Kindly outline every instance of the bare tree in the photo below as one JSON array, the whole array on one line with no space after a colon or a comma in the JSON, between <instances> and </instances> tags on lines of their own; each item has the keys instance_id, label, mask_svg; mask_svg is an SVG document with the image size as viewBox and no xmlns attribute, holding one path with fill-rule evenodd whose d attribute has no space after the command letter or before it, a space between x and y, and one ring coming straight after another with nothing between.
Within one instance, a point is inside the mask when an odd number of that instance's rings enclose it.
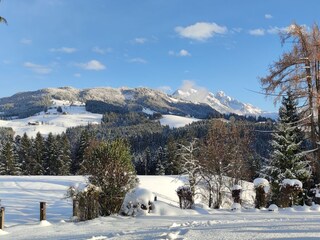
<instances>
[{"instance_id":1,"label":"bare tree","mask_svg":"<svg viewBox=\"0 0 320 240\"><path fill-rule=\"evenodd\" d=\"M208 199L209 201L209 207L220 208L223 201L223 196L230 192L231 187L235 184L240 184L241 180L247 178L248 169L247 162L249 155L250 141L244 124L232 122L227 123L220 120L214 120L208 133L208 135L204 143L204 146L201 152L201 159L200 164L201 176L206 186L209 195Z\"/></svg>"},{"instance_id":2,"label":"bare tree","mask_svg":"<svg viewBox=\"0 0 320 240\"><path fill-rule=\"evenodd\" d=\"M312 145L312 149L314 153L313 159L320 159L320 153L318 145L320 138L319 136L320 122L320 93L319 66L320 54L319 44L320 46L320 34L318 25L314 24L310 31L307 27L294 23L288 28L286 32L281 34L282 44L291 43L291 49L287 52L283 53L280 58L271 65L269 69L269 73L266 77L260 78L261 83L264 91L267 95L274 94L276 95L275 102L278 102L285 93L289 90L293 92L295 98L301 100L300 112L304 117L301 123L309 132Z\"/></svg>"},{"instance_id":3,"label":"bare tree","mask_svg":"<svg viewBox=\"0 0 320 240\"><path fill-rule=\"evenodd\" d=\"M199 182L199 178L200 166L198 158L199 154L199 146L198 148L199 142L196 138L192 140L192 141L185 145L183 144L178 144L178 155L180 160L181 172L182 175L188 175L188 179L193 198L194 197L196 193L196 186Z\"/></svg>"}]
</instances>

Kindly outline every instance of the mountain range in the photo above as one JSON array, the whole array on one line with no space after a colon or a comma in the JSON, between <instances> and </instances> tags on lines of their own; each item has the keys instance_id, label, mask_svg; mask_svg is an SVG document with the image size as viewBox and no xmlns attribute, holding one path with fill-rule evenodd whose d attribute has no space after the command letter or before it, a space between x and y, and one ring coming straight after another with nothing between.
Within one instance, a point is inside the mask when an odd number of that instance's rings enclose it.
<instances>
[{"instance_id":1,"label":"mountain range","mask_svg":"<svg viewBox=\"0 0 320 240\"><path fill-rule=\"evenodd\" d=\"M215 94L202 90L198 90L193 88L177 90L171 95L149 88L110 88L108 87L100 88L78 89L70 87L62 87L60 88L49 88L26 92L21 92L5 98L0 98L0 114L4 117L12 117L23 118L31 116L50 106L53 99L87 103L88 107L95 113L101 113L101 105L103 110L114 109L118 111L142 111L146 109L163 114L167 114L183 116L190 116L203 119L215 115L233 113L240 115L267 116L265 112L258 108L250 104L243 103L226 95L221 91Z\"/></svg>"},{"instance_id":2,"label":"mountain range","mask_svg":"<svg viewBox=\"0 0 320 240\"><path fill-rule=\"evenodd\" d=\"M252 105L252 104L240 102L238 100L226 95L223 91L219 91L215 94L210 92L205 89L199 88L200 89L192 88L183 88L185 89L180 89L174 92L173 95L175 98L188 101L195 103L204 103L208 105L219 112L224 114L228 114L233 113L238 115L259 116L274 118L276 118L277 113L268 112L264 111L259 108Z\"/></svg>"}]
</instances>

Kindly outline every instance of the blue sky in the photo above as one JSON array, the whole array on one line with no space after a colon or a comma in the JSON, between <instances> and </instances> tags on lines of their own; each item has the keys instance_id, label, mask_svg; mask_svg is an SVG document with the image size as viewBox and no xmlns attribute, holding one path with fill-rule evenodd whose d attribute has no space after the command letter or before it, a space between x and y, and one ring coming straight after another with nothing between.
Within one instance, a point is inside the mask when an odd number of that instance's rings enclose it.
<instances>
[{"instance_id":1,"label":"blue sky","mask_svg":"<svg viewBox=\"0 0 320 240\"><path fill-rule=\"evenodd\" d=\"M277 31L289 26L293 21L310 26L319 19L319 2L315 0L304 1L290 0L227 0L221 1L209 0L53 0L3 0L0 4L0 15L6 18L9 24L0 26L0 97L9 96L17 92L33 90L48 87L72 86L78 88L101 87L107 86L116 87L149 87L166 91L170 93L190 81L197 86L204 87L213 92L223 90L227 94L242 101L247 102L268 111L275 111L272 100L248 90L261 91L258 78L266 75L269 65L280 56L285 49L281 45Z\"/></svg>"}]
</instances>

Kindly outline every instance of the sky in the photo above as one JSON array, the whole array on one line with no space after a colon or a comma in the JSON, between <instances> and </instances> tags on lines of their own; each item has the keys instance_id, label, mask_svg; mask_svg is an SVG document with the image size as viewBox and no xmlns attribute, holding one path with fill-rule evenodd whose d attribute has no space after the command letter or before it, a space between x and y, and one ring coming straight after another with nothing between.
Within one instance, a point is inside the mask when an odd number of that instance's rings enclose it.
<instances>
[{"instance_id":1,"label":"sky","mask_svg":"<svg viewBox=\"0 0 320 240\"><path fill-rule=\"evenodd\" d=\"M214 93L221 90L230 96L246 103L250 103L266 111L278 111L271 98L266 99L263 94L256 93L262 90L258 79L268 74L268 68L289 46L282 46L278 32L284 30L294 22L308 26L319 22L319 2L315 0L304 1L291 0L128 0L2 0L0 4L0 16L5 17L9 25L0 24L0 97L10 96L18 92L36 90L41 88L71 86L77 88L106 87L148 87L171 93L187 84L191 83L196 87L203 87Z\"/></svg>"}]
</instances>

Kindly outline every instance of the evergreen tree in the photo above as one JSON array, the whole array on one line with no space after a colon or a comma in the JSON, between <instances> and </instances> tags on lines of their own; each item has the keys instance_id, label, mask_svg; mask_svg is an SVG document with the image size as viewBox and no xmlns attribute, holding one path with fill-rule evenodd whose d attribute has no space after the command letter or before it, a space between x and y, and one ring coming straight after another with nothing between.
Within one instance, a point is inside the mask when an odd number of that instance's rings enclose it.
<instances>
[{"instance_id":1,"label":"evergreen tree","mask_svg":"<svg viewBox=\"0 0 320 240\"><path fill-rule=\"evenodd\" d=\"M268 164L265 168L264 171L270 180L273 192L274 198L277 198L282 180L287 178L292 179L297 179L304 182L311 177L311 170L309 164L303 151L302 146L304 136L299 126L299 116L297 110L298 103L294 98L292 93L288 90L287 97L283 97L282 104L279 110L279 121L273 134L273 139L271 144L273 148L273 152L271 154L271 158Z\"/></svg>"},{"instance_id":2,"label":"evergreen tree","mask_svg":"<svg viewBox=\"0 0 320 240\"><path fill-rule=\"evenodd\" d=\"M58 155L57 164L58 170L57 174L60 175L69 175L70 173L71 159L70 155L71 157L70 143L66 135L67 134L62 134L57 140L59 146L58 149Z\"/></svg>"},{"instance_id":3,"label":"evergreen tree","mask_svg":"<svg viewBox=\"0 0 320 240\"><path fill-rule=\"evenodd\" d=\"M32 149L32 154L34 161L34 163L32 171L32 175L43 175L44 173L43 165L44 163L44 156L45 148L43 136L42 136L39 131L36 135L36 137L33 142Z\"/></svg>"},{"instance_id":4,"label":"evergreen tree","mask_svg":"<svg viewBox=\"0 0 320 240\"><path fill-rule=\"evenodd\" d=\"M13 144L13 139L11 139L6 142L3 147L0 154L0 174L3 175L20 175L21 173L21 169L18 162L18 156L16 152L15 151Z\"/></svg>"},{"instance_id":5,"label":"evergreen tree","mask_svg":"<svg viewBox=\"0 0 320 240\"><path fill-rule=\"evenodd\" d=\"M136 174L131 160L130 147L122 140L116 140L112 142L100 142L92 141L85 153L85 160L82 166L84 172L89 175L89 182L99 188L101 191L99 195L100 213L104 216L120 212L119 211L122 203L127 192L136 186L137 182Z\"/></svg>"},{"instance_id":6,"label":"evergreen tree","mask_svg":"<svg viewBox=\"0 0 320 240\"><path fill-rule=\"evenodd\" d=\"M58 153L58 149L57 142L55 138L52 133L49 133L47 138L45 142L45 147L44 166L44 171L45 175L57 175L59 170L57 165Z\"/></svg>"},{"instance_id":7,"label":"evergreen tree","mask_svg":"<svg viewBox=\"0 0 320 240\"><path fill-rule=\"evenodd\" d=\"M85 152L88 147L90 143L91 139L90 135L87 129L84 129L81 133L80 139L78 145L75 158L72 163L71 168L71 173L76 174L80 172L78 171L81 171L82 166L84 163L84 156Z\"/></svg>"},{"instance_id":8,"label":"evergreen tree","mask_svg":"<svg viewBox=\"0 0 320 240\"><path fill-rule=\"evenodd\" d=\"M26 135L28 134L24 133L20 141L20 142L18 150L19 161L21 165L22 173L22 174L27 175L32 175L33 167L34 167L34 163L32 155L32 144L31 139Z\"/></svg>"}]
</instances>

